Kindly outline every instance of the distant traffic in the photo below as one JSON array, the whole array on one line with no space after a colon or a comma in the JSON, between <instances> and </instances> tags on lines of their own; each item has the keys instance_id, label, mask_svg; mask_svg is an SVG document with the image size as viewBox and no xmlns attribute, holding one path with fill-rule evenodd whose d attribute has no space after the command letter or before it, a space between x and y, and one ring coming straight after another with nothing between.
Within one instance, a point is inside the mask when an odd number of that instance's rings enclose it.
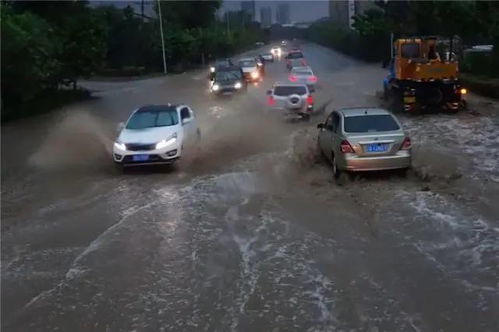
<instances>
[{"instance_id":1,"label":"distant traffic","mask_svg":"<svg viewBox=\"0 0 499 332\"><path fill-rule=\"evenodd\" d=\"M368 108L352 105L353 108L334 110L328 114L325 122L318 124L317 150L331 163L333 177L337 180L343 172L373 171L389 169L408 169L411 165L411 141L397 118L389 111L376 107ZM284 66L288 73L287 77L274 82L266 82L272 86L267 92L266 105L269 112L280 112L284 117L309 121L317 112L316 101L313 93L319 88L319 79L306 55L295 42L284 41L267 49L262 43L256 43L261 52L255 56L247 56L235 59L225 58L215 60L208 68L209 96L216 98L246 93L251 86L266 81L268 66ZM134 111L126 123L120 125L120 133L114 145L113 156L115 163L120 166L155 164L172 164L182 156L186 147L198 144L201 132L197 125L195 113L188 105L160 105L143 107Z\"/></svg>"}]
</instances>

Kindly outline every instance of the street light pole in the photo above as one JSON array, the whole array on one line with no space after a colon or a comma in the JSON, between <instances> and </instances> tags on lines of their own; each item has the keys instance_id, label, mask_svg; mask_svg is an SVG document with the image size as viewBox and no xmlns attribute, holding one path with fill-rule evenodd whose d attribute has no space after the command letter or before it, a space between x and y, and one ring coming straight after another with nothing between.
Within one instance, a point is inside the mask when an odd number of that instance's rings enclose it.
<instances>
[{"instance_id":1,"label":"street light pole","mask_svg":"<svg viewBox=\"0 0 499 332\"><path fill-rule=\"evenodd\" d=\"M160 32L161 36L162 48L163 64L164 74L167 74L166 57L165 45L163 29L162 13L161 8L161 1L159 0L157 0L158 5L158 9L160 25Z\"/></svg>"}]
</instances>

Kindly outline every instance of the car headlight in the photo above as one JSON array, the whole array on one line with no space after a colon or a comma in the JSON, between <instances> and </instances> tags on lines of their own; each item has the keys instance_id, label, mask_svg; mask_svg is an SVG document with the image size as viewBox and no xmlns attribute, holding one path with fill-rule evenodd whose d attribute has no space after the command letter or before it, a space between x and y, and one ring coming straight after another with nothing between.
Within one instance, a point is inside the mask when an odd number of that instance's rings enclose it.
<instances>
[{"instance_id":1,"label":"car headlight","mask_svg":"<svg viewBox=\"0 0 499 332\"><path fill-rule=\"evenodd\" d=\"M126 151L126 145L124 143L117 141L114 143L114 147L118 149Z\"/></svg>"},{"instance_id":2,"label":"car headlight","mask_svg":"<svg viewBox=\"0 0 499 332\"><path fill-rule=\"evenodd\" d=\"M212 73L215 72L215 67L210 67L210 70Z\"/></svg>"},{"instance_id":3,"label":"car headlight","mask_svg":"<svg viewBox=\"0 0 499 332\"><path fill-rule=\"evenodd\" d=\"M259 73L256 71L254 72L252 72L251 75L252 78L255 79L259 77Z\"/></svg>"},{"instance_id":4,"label":"car headlight","mask_svg":"<svg viewBox=\"0 0 499 332\"><path fill-rule=\"evenodd\" d=\"M242 88L242 84L240 82L236 82L234 86L237 90L238 89Z\"/></svg>"},{"instance_id":5,"label":"car headlight","mask_svg":"<svg viewBox=\"0 0 499 332\"><path fill-rule=\"evenodd\" d=\"M175 143L177 139L177 135L175 132L170 138L166 139L163 140L157 143L155 147L156 150L162 149Z\"/></svg>"},{"instance_id":6,"label":"car headlight","mask_svg":"<svg viewBox=\"0 0 499 332\"><path fill-rule=\"evenodd\" d=\"M220 88L221 87L217 84L215 84L212 86L212 90L214 91L218 91Z\"/></svg>"}]
</instances>

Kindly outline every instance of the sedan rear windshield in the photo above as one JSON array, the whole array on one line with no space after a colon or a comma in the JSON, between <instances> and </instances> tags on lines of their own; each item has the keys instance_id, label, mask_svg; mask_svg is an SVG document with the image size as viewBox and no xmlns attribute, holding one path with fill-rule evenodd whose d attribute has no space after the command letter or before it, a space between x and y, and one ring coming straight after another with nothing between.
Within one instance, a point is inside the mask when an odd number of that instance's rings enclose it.
<instances>
[{"instance_id":1,"label":"sedan rear windshield","mask_svg":"<svg viewBox=\"0 0 499 332\"><path fill-rule=\"evenodd\" d=\"M353 133L370 132L378 132L399 130L401 128L399 126L392 116L388 114L384 114L380 115L373 115L353 116L344 118L344 128L345 132Z\"/></svg>"},{"instance_id":2,"label":"sedan rear windshield","mask_svg":"<svg viewBox=\"0 0 499 332\"><path fill-rule=\"evenodd\" d=\"M288 59L294 59L303 58L303 54L300 52L292 52L288 54Z\"/></svg>"},{"instance_id":3,"label":"sedan rear windshield","mask_svg":"<svg viewBox=\"0 0 499 332\"><path fill-rule=\"evenodd\" d=\"M246 61L240 61L239 64L241 67L254 67L256 66L256 62L251 60L244 60Z\"/></svg>"},{"instance_id":4,"label":"sedan rear windshield","mask_svg":"<svg viewBox=\"0 0 499 332\"><path fill-rule=\"evenodd\" d=\"M157 127L170 126L176 125L179 123L177 109L167 109L165 110L152 110L142 111L142 110L135 112L129 120L126 127L128 129L141 129Z\"/></svg>"},{"instance_id":5,"label":"sedan rear windshield","mask_svg":"<svg viewBox=\"0 0 499 332\"><path fill-rule=\"evenodd\" d=\"M304 70L297 69L293 69L293 73L299 75L308 75L310 76L314 74L309 70L304 69Z\"/></svg>"},{"instance_id":6,"label":"sedan rear windshield","mask_svg":"<svg viewBox=\"0 0 499 332\"><path fill-rule=\"evenodd\" d=\"M274 95L279 96L288 96L294 94L303 95L307 92L305 87L303 86L278 86L274 88Z\"/></svg>"}]
</instances>

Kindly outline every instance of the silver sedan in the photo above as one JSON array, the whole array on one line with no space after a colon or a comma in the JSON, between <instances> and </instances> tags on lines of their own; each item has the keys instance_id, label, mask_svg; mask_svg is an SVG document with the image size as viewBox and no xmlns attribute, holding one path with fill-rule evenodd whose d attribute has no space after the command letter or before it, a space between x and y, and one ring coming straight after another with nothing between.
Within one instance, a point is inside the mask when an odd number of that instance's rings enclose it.
<instances>
[{"instance_id":1,"label":"silver sedan","mask_svg":"<svg viewBox=\"0 0 499 332\"><path fill-rule=\"evenodd\" d=\"M293 67L290 72L289 79L291 82L298 83L306 84L309 88L313 92L317 83L317 77L313 72L311 68L307 66L302 66L304 67Z\"/></svg>"},{"instance_id":2,"label":"silver sedan","mask_svg":"<svg viewBox=\"0 0 499 332\"><path fill-rule=\"evenodd\" d=\"M342 171L367 171L410 168L411 162L411 140L404 132L400 123L393 114L386 110L377 108L350 108L333 111L324 122L319 124L318 146L322 154L326 156L332 164L334 175L337 179Z\"/></svg>"}]
</instances>

